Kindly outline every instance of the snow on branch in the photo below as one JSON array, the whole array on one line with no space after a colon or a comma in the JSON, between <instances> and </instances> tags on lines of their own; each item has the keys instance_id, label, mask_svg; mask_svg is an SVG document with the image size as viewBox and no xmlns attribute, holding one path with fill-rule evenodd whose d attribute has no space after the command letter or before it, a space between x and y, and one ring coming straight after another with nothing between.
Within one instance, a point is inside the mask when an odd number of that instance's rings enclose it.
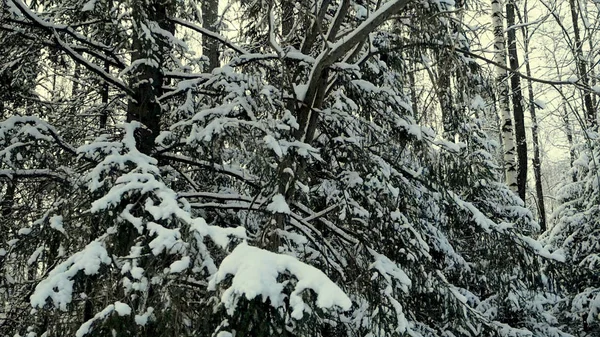
<instances>
[{"instance_id":1,"label":"snow on branch","mask_svg":"<svg viewBox=\"0 0 600 337\"><path fill-rule=\"evenodd\" d=\"M102 264L110 264L111 260L103 244L97 240L89 244L81 251L75 254L52 270L45 279L38 284L30 298L30 302L33 307L38 307L43 308L46 304L49 298L53 305L64 311L67 311L67 305L72 301L74 278L81 270L87 275L94 275L98 272Z\"/></svg>"},{"instance_id":2,"label":"snow on branch","mask_svg":"<svg viewBox=\"0 0 600 337\"><path fill-rule=\"evenodd\" d=\"M75 148L62 139L54 127L38 117L32 116L12 116L0 122L0 160L11 167L15 164L11 161L14 153L18 159L20 155L17 150L23 148L34 145L36 141L49 142L53 142L65 151L72 154L76 153ZM19 170L17 171L4 171L0 175L7 176L30 176L34 177L43 176L48 176L63 180L66 180L62 174L48 171L49 170Z\"/></svg>"},{"instance_id":3,"label":"snow on branch","mask_svg":"<svg viewBox=\"0 0 600 337\"><path fill-rule=\"evenodd\" d=\"M225 37L219 34L182 19L173 17L168 19L173 22L193 30L198 32L203 35L205 35L212 39L216 40L222 43L226 46L232 49L241 54L249 54L251 53L241 47L236 45L231 41Z\"/></svg>"},{"instance_id":4,"label":"snow on branch","mask_svg":"<svg viewBox=\"0 0 600 337\"><path fill-rule=\"evenodd\" d=\"M79 329L76 332L75 337L82 337L92 332L92 325L97 321L104 320L110 315L115 312L120 316L127 316L131 314L132 309L126 304L118 301L113 304L108 305L107 307L98 313L92 318L81 325Z\"/></svg>"},{"instance_id":5,"label":"snow on branch","mask_svg":"<svg viewBox=\"0 0 600 337\"><path fill-rule=\"evenodd\" d=\"M325 69L348 53L368 37L370 33L376 29L394 14L398 12L408 4L410 0L392 0L385 3L376 11L350 33L341 37L333 42L329 42L324 50L317 57L308 77L308 82L303 86L307 89L298 95L298 99L303 101L305 106L312 107L318 91L319 86L318 84ZM308 122L306 125L302 125L302 140L304 140L308 133L309 127Z\"/></svg>"},{"instance_id":6,"label":"snow on branch","mask_svg":"<svg viewBox=\"0 0 600 337\"><path fill-rule=\"evenodd\" d=\"M349 310L352 304L348 296L320 270L304 263L291 256L277 254L248 245L244 242L238 245L229 256L224 259L217 272L209 282L209 289L214 290L218 284L226 279L228 275L233 275L232 285L224 291L221 300L230 315L234 314L239 296L245 296L249 301L260 295L265 302L268 298L272 306L276 308L283 307L285 295L283 291L285 284L277 281L279 274L288 272L297 278L297 282L289 298L289 303L292 308L291 316L296 319L301 319L304 312L308 309L301 296L302 290L311 289L317 294L317 307L324 309L330 309L336 306L344 310Z\"/></svg>"},{"instance_id":7,"label":"snow on branch","mask_svg":"<svg viewBox=\"0 0 600 337\"><path fill-rule=\"evenodd\" d=\"M103 44L93 41L88 40L75 32L67 26L64 25L46 21L33 12L29 7L20 0L11 0L11 3L15 5L22 14L35 25L44 30L53 36L57 46L64 50L76 62L82 65L92 72L103 78L108 83L123 91L128 95L133 97L134 93L126 84L105 71L99 66L85 59L81 54L77 52L59 36L58 31L66 32L67 34L83 43L99 49L110 51L109 47Z\"/></svg>"},{"instance_id":8,"label":"snow on branch","mask_svg":"<svg viewBox=\"0 0 600 337\"><path fill-rule=\"evenodd\" d=\"M98 142L80 147L78 151L91 156L98 153L109 153L102 162L93 169L88 177L90 190L95 191L104 185L105 181L101 176L115 168L124 170L128 167L134 166L128 172L118 177L109 191L102 197L92 203L91 212L99 212L118 205L122 199L134 193L146 194L150 193L154 195L157 202L149 198L146 201L144 208L156 221L164 220L174 216L189 225L190 232L196 232L203 237L208 236L218 245L225 247L229 244L229 237L233 236L242 239L246 239L246 233L244 227L228 228L208 225L203 218L195 218L180 207L178 194L168 187L160 178L157 160L140 152L136 147L135 130L141 127L140 122L124 123L125 134L122 141L110 142ZM154 254L158 255L165 250L170 253L179 253L182 247L179 230L167 229L157 223L150 222L145 226L155 237L151 244ZM126 217L139 232L139 221Z\"/></svg>"},{"instance_id":9,"label":"snow on branch","mask_svg":"<svg viewBox=\"0 0 600 337\"><path fill-rule=\"evenodd\" d=\"M540 242L530 237L511 231L513 224L503 223L497 224L478 209L471 203L463 200L457 195L449 191L448 193L456 204L458 206L463 210L472 214L472 220L483 230L487 233L491 233L493 231L501 234L510 236L523 247L532 251L539 256L545 258L554 260L560 262L564 262L565 258L561 252L550 253L547 249L542 246Z\"/></svg>"}]
</instances>

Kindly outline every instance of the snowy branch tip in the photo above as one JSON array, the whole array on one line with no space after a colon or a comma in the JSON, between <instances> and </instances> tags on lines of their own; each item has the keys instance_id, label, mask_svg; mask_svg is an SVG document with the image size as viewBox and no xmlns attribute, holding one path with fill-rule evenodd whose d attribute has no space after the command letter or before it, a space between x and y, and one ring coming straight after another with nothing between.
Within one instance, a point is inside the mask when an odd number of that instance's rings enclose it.
<instances>
[{"instance_id":1,"label":"snowy branch tip","mask_svg":"<svg viewBox=\"0 0 600 337\"><path fill-rule=\"evenodd\" d=\"M321 271L316 268L301 262L293 257L274 253L251 246L244 242L238 245L231 254L224 259L218 270L209 283L209 288L212 290L229 275L233 275L232 285L224 291L221 300L230 315L234 314L238 295L244 295L249 301L260 295L265 302L268 298L273 307L278 308L284 305L284 298L283 289L286 283L279 283L277 279L278 275L287 271L298 279L294 289L289 298L289 303L292 308L291 316L296 319L302 319L306 306L301 296L301 292L306 289L312 289L317 295L317 306L326 310L337 306L344 310L349 310L352 303L348 296L332 281Z\"/></svg>"}]
</instances>

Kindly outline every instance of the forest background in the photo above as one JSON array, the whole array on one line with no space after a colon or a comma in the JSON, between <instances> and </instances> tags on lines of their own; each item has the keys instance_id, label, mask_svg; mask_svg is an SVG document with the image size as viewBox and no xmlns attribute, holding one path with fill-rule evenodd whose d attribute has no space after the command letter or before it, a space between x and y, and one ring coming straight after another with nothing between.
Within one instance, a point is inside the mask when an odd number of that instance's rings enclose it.
<instances>
[{"instance_id":1,"label":"forest background","mask_svg":"<svg viewBox=\"0 0 600 337\"><path fill-rule=\"evenodd\" d=\"M0 334L8 336L378 336L600 336L600 180L598 176L599 28L600 3L582 0L488 1L410 0L3 0L0 26Z\"/></svg>"}]
</instances>

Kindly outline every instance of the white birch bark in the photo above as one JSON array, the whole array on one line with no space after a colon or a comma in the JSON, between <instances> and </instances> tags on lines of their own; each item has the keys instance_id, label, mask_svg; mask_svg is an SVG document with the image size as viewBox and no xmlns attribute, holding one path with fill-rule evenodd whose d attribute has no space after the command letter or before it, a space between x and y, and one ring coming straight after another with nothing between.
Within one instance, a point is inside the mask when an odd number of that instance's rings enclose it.
<instances>
[{"instance_id":1,"label":"white birch bark","mask_svg":"<svg viewBox=\"0 0 600 337\"><path fill-rule=\"evenodd\" d=\"M514 138L512 117L510 109L509 94L507 79L507 56L503 20L503 8L501 0L492 0L492 22L494 29L494 46L495 52L493 60L500 66L496 66L496 80L499 91L499 104L502 121L502 138L504 157L505 181L512 191L516 193L518 188L517 181L515 140Z\"/></svg>"}]
</instances>

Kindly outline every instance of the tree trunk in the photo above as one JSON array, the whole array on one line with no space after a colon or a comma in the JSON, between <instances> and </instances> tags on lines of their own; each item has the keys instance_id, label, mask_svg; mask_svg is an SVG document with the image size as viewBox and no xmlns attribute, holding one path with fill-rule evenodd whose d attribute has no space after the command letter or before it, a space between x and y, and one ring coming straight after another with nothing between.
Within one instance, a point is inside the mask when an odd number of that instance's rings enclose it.
<instances>
[{"instance_id":1,"label":"tree trunk","mask_svg":"<svg viewBox=\"0 0 600 337\"><path fill-rule=\"evenodd\" d=\"M99 124L100 129L106 129L106 126L108 118L108 113L109 91L109 86L107 82L104 82L102 88L101 97L102 111L100 117L100 126ZM108 73L110 72L110 66L108 62L105 62L104 67L105 72Z\"/></svg>"},{"instance_id":2,"label":"tree trunk","mask_svg":"<svg viewBox=\"0 0 600 337\"><path fill-rule=\"evenodd\" d=\"M411 103L413 118L417 121L419 121L418 100L417 92L415 86L416 86L415 75L415 70L416 72L414 65L413 66L409 71L408 73L409 87L411 98Z\"/></svg>"},{"instance_id":3,"label":"tree trunk","mask_svg":"<svg viewBox=\"0 0 600 337\"><path fill-rule=\"evenodd\" d=\"M513 192L517 192L517 181L515 159L515 148L513 130L512 118L509 105L508 87L506 82L507 78L506 63L506 48L504 35L503 14L502 6L500 0L492 0L492 19L494 30L494 46L495 52L493 60L501 66L496 66L496 78L499 94L499 104L502 115L503 124L502 127L502 141L504 148L504 157L505 179L507 184Z\"/></svg>"},{"instance_id":4,"label":"tree trunk","mask_svg":"<svg viewBox=\"0 0 600 337\"><path fill-rule=\"evenodd\" d=\"M108 109L109 95L109 84L106 82L104 82L101 89L101 100L102 108L100 116L100 121L99 126L101 130L106 129L109 113ZM107 45L111 45L113 39L110 32L110 25L106 25L103 27L107 34ZM107 60L104 63L104 70L108 75L110 72L110 64ZM109 0L107 3L107 8L112 11L113 5L113 0Z\"/></svg>"},{"instance_id":5,"label":"tree trunk","mask_svg":"<svg viewBox=\"0 0 600 337\"><path fill-rule=\"evenodd\" d=\"M582 43L578 21L579 21L578 4L575 0L569 0L569 3L573 28L574 38L573 42L575 46L572 46L576 62L580 82L585 88L589 88L590 83L586 62L583 55ZM587 125L585 126L589 129L594 130L597 128L596 114L590 91L586 89L583 93L584 107Z\"/></svg>"},{"instance_id":6,"label":"tree trunk","mask_svg":"<svg viewBox=\"0 0 600 337\"><path fill-rule=\"evenodd\" d=\"M134 90L134 100L128 101L127 114L127 122L138 121L148 129L138 129L136 133L136 140L139 150L144 153L150 153L154 145L154 141L160 131L161 105L156 99L162 95L163 75L161 68L164 64L169 47L168 41L161 37L155 36L151 39L141 31L140 24L148 25L152 20L162 28L174 34L174 25L167 20L167 8L164 2L156 0L149 4L139 1L135 1L133 10L134 28L133 41L132 62L145 59L153 59L159 61L156 63L144 62L137 67L131 85Z\"/></svg>"},{"instance_id":7,"label":"tree trunk","mask_svg":"<svg viewBox=\"0 0 600 337\"><path fill-rule=\"evenodd\" d=\"M520 76L512 75L510 78L512 97L516 144L518 168L517 176L518 194L521 199L525 202L527 182L527 152L526 133L524 119L523 99L520 80ZM508 29L507 33L508 41L508 51L510 67L513 71L519 71L519 62L516 40L515 13L514 0L510 0L506 5L506 15Z\"/></svg>"},{"instance_id":8,"label":"tree trunk","mask_svg":"<svg viewBox=\"0 0 600 337\"><path fill-rule=\"evenodd\" d=\"M589 60L590 68L589 75L590 73L590 86L594 88L597 84L597 78L595 70L594 65L596 65L596 62L594 58L594 54L590 52ZM593 107L597 109L597 100L596 95L591 95L591 102ZM588 38L588 46L590 51L594 50L595 49L593 43L592 38Z\"/></svg>"},{"instance_id":9,"label":"tree trunk","mask_svg":"<svg viewBox=\"0 0 600 337\"><path fill-rule=\"evenodd\" d=\"M529 110L532 121L532 135L533 157L532 162L534 173L536 194L540 227L540 232L545 232L547 229L546 210L545 205L541 172L541 160L539 146L539 135L537 118L536 113L536 108L534 102L534 96L532 82L529 78L527 84L529 106ZM526 71L526 75L531 78L531 69L529 61L529 40L530 38L526 24L528 23L528 15L527 8L525 8L523 20L525 26L522 27L522 31L524 46L524 60Z\"/></svg>"},{"instance_id":10,"label":"tree trunk","mask_svg":"<svg viewBox=\"0 0 600 337\"><path fill-rule=\"evenodd\" d=\"M0 200L0 213L3 218L8 217L12 213L16 188L16 181L12 180L7 181L2 183L6 183L6 192Z\"/></svg>"},{"instance_id":11,"label":"tree trunk","mask_svg":"<svg viewBox=\"0 0 600 337\"><path fill-rule=\"evenodd\" d=\"M574 162L576 159L576 154L573 148L574 143L573 142L573 133L568 115L567 106L566 108L566 103L565 101L564 111L563 109L564 112L562 116L562 120L565 128L565 133L567 138L568 146L569 144L570 163L570 167L573 168ZM572 180L575 181L575 175Z\"/></svg>"},{"instance_id":12,"label":"tree trunk","mask_svg":"<svg viewBox=\"0 0 600 337\"><path fill-rule=\"evenodd\" d=\"M202 14L203 28L207 29L214 32L218 32L217 25L219 0L202 0ZM202 40L202 54L208 58L208 66L205 71L210 72L214 69L220 66L219 59L219 46L216 40L203 35Z\"/></svg>"},{"instance_id":13,"label":"tree trunk","mask_svg":"<svg viewBox=\"0 0 600 337\"><path fill-rule=\"evenodd\" d=\"M450 73L452 73L452 65L447 54L440 52L438 55L437 84L436 82L437 89L436 91L440 105L442 115L443 137L448 140L453 141L455 140L455 136L458 131L458 117L453 102Z\"/></svg>"}]
</instances>

